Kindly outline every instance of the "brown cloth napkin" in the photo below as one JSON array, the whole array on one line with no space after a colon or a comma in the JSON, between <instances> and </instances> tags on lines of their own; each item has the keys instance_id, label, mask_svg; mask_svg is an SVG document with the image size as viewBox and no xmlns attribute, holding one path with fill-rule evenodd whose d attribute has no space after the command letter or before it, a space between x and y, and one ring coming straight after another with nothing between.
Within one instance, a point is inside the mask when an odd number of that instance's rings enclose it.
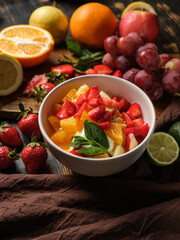
<instances>
[{"instance_id":1,"label":"brown cloth napkin","mask_svg":"<svg viewBox=\"0 0 180 240\"><path fill-rule=\"evenodd\" d=\"M138 161L126 170L116 175L97 178L78 175L69 176L55 175L47 175L0 174L0 239L12 239L55 240L59 239L66 240L112 240L116 239L131 240L180 240L180 157L173 165L166 167L157 167L150 164L147 159L145 153ZM167 107L157 122L157 130L165 130L174 122L180 119L180 100L175 100Z\"/></svg>"}]
</instances>

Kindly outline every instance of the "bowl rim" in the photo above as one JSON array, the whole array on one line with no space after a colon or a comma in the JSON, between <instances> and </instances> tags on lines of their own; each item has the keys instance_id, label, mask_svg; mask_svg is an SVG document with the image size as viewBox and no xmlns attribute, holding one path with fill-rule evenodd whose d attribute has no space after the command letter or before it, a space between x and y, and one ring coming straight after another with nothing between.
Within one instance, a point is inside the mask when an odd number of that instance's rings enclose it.
<instances>
[{"instance_id":1,"label":"bowl rim","mask_svg":"<svg viewBox=\"0 0 180 240\"><path fill-rule=\"evenodd\" d=\"M88 74L90 75L85 75L79 76L69 79L58 85L47 94L43 100L40 106L39 111L39 115L38 120L40 129L43 136L57 151L61 151L61 152L69 157L71 157L87 161L91 160L92 161L105 161L114 160L125 157L126 156L132 154L143 145L150 140L149 138L153 133L155 129L156 117L155 109L153 104L149 97L148 96L144 91L134 84L126 80L125 79L110 75L94 74ZM121 81L128 85L135 88L145 97L148 102L153 114L152 117L153 121L150 127L147 135L144 139L138 146L131 150L121 155L113 156L115 157L99 158L82 157L75 155L74 155L62 149L52 141L46 132L43 124L42 115L43 109L45 106L47 99L48 101L49 96L54 94L54 92L58 91L59 88L63 85L69 84L71 82L75 80L83 78L96 77L101 77L102 79L102 76L106 78L113 78L117 80Z\"/></svg>"}]
</instances>

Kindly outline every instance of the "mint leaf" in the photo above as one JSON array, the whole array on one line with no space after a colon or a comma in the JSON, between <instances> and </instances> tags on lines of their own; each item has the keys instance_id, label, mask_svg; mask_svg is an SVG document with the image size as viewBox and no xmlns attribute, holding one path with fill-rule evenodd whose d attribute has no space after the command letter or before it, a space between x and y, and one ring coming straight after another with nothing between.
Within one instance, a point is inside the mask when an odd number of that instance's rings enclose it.
<instances>
[{"instance_id":1,"label":"mint leaf","mask_svg":"<svg viewBox=\"0 0 180 240\"><path fill-rule=\"evenodd\" d=\"M72 52L75 57L81 57L82 55L82 50L80 46L74 39L68 38L66 41L67 48L71 51L69 52Z\"/></svg>"},{"instance_id":2,"label":"mint leaf","mask_svg":"<svg viewBox=\"0 0 180 240\"><path fill-rule=\"evenodd\" d=\"M85 147L75 151L78 152L79 152L88 156L95 156L101 154L105 153L104 152L104 150L102 148L93 146L91 147Z\"/></svg>"},{"instance_id":3,"label":"mint leaf","mask_svg":"<svg viewBox=\"0 0 180 240\"><path fill-rule=\"evenodd\" d=\"M92 144L91 141L90 141L87 139L83 137L79 136L74 136L73 139L74 139L73 142L71 142L70 146L73 147L77 148L81 146L87 145L91 145Z\"/></svg>"},{"instance_id":4,"label":"mint leaf","mask_svg":"<svg viewBox=\"0 0 180 240\"><path fill-rule=\"evenodd\" d=\"M95 141L95 144L101 145L106 149L110 148L109 147L109 142L107 137L105 133L97 124L90 122L89 123L87 119L84 123L84 129L86 138L92 141Z\"/></svg>"}]
</instances>

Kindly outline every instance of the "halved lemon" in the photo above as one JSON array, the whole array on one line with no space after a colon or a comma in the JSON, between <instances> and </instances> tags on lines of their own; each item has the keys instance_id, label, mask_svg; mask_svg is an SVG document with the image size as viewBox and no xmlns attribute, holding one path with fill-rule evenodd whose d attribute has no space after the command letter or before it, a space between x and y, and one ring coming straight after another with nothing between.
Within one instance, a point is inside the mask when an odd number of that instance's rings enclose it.
<instances>
[{"instance_id":1,"label":"halved lemon","mask_svg":"<svg viewBox=\"0 0 180 240\"><path fill-rule=\"evenodd\" d=\"M121 18L128 12L133 10L137 10L146 11L150 12L156 15L157 15L155 10L150 4L140 1L136 2L134 2L128 5L123 12Z\"/></svg>"},{"instance_id":2,"label":"halved lemon","mask_svg":"<svg viewBox=\"0 0 180 240\"><path fill-rule=\"evenodd\" d=\"M154 164L160 166L166 166L171 164L175 161L176 161L179 155L179 148L177 143L173 137L167 133L163 132L157 132L155 133L154 133L147 147L147 151L150 161Z\"/></svg>"},{"instance_id":3,"label":"halved lemon","mask_svg":"<svg viewBox=\"0 0 180 240\"><path fill-rule=\"evenodd\" d=\"M21 65L18 60L17 60L13 57L7 55L3 53L0 53L0 96L5 96L9 95L17 90L21 84L23 80L23 70Z\"/></svg>"},{"instance_id":4,"label":"halved lemon","mask_svg":"<svg viewBox=\"0 0 180 240\"><path fill-rule=\"evenodd\" d=\"M0 33L0 52L2 52L14 57L21 63L23 67L29 67L37 65L45 61L50 54L54 47L54 41L52 35L47 31L41 28L33 26L27 25L14 25L3 29Z\"/></svg>"}]
</instances>

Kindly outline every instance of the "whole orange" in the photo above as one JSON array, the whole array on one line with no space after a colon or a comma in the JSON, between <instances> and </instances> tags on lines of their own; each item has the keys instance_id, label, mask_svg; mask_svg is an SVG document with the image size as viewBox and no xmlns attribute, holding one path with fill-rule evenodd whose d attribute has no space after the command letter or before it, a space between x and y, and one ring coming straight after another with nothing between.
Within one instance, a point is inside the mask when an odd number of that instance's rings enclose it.
<instances>
[{"instance_id":1,"label":"whole orange","mask_svg":"<svg viewBox=\"0 0 180 240\"><path fill-rule=\"evenodd\" d=\"M103 48L103 44L104 40L107 36L114 35L117 29L117 22L116 18L114 14L110 8L102 4L95 2L90 2L92 3L88 3L81 6L75 11L71 17L70 22L70 31L72 38L78 42L82 47L86 47L90 49L99 49Z\"/></svg>"}]
</instances>

